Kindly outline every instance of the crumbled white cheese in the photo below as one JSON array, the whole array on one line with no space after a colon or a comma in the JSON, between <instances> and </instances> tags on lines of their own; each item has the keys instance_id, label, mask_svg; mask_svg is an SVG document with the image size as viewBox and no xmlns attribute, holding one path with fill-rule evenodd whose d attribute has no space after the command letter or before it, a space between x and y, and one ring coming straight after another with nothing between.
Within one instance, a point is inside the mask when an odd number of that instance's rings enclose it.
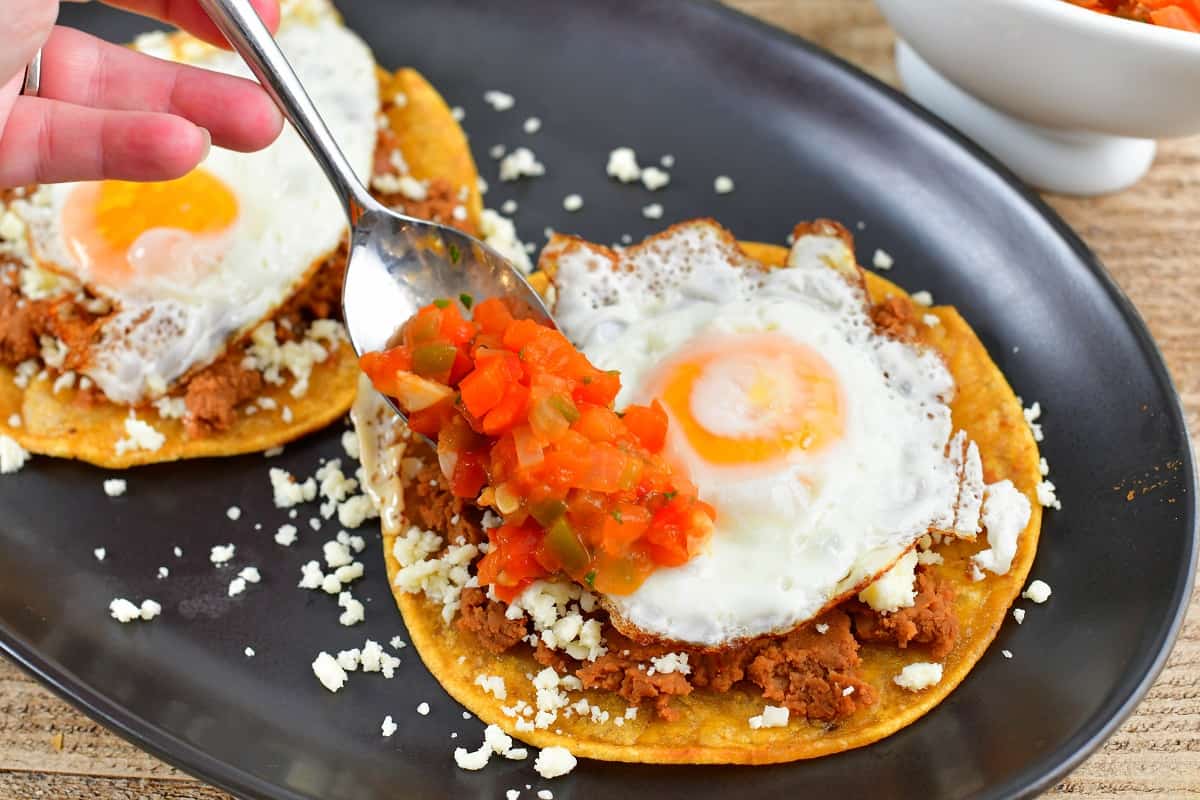
<instances>
[{"instance_id":1,"label":"crumbled white cheese","mask_svg":"<svg viewBox=\"0 0 1200 800\"><path fill-rule=\"evenodd\" d=\"M574 659L593 661L607 651L602 638L600 623L594 619L582 621L582 614L589 612L596 607L596 597L573 582L563 581L546 582L538 580L529 586L509 604L505 617L518 619L528 614L533 624L534 634L550 649L563 650ZM581 621L577 626L571 618L575 614ZM564 625L558 625L564 619L570 621ZM570 638L559 638L560 633L565 636L571 634Z\"/></svg>"},{"instance_id":2,"label":"crumbled white cheese","mask_svg":"<svg viewBox=\"0 0 1200 800\"><path fill-rule=\"evenodd\" d=\"M530 117L523 122L523 129L526 134L532 135L537 133L541 130L542 122L540 118L536 117Z\"/></svg>"},{"instance_id":3,"label":"crumbled white cheese","mask_svg":"<svg viewBox=\"0 0 1200 800\"><path fill-rule=\"evenodd\" d=\"M347 565L353 562L353 557L350 552L350 548L345 544L336 540L331 540L323 543L323 556L328 568L335 568Z\"/></svg>"},{"instance_id":4,"label":"crumbled white cheese","mask_svg":"<svg viewBox=\"0 0 1200 800\"><path fill-rule=\"evenodd\" d=\"M332 595L341 593L342 588L342 584L337 578L335 574L325 574L320 587L325 593Z\"/></svg>"},{"instance_id":5,"label":"crumbled white cheese","mask_svg":"<svg viewBox=\"0 0 1200 800\"><path fill-rule=\"evenodd\" d=\"M1039 579L1030 583L1021 596L1038 604L1044 603L1048 600L1052 593L1051 587L1046 583Z\"/></svg>"},{"instance_id":6,"label":"crumbled white cheese","mask_svg":"<svg viewBox=\"0 0 1200 800\"><path fill-rule=\"evenodd\" d=\"M311 665L314 673L323 686L331 692L336 692L345 685L347 678L346 672L338 662L326 652L321 651Z\"/></svg>"},{"instance_id":7,"label":"crumbled white cheese","mask_svg":"<svg viewBox=\"0 0 1200 800\"><path fill-rule=\"evenodd\" d=\"M990 547L974 555L973 563L996 574L1007 574L1017 551L1019 537L1030 519L1031 507L1028 498L1014 487L1011 481L1006 480L988 485L985 492L982 518Z\"/></svg>"},{"instance_id":8,"label":"crumbled white cheese","mask_svg":"<svg viewBox=\"0 0 1200 800\"><path fill-rule=\"evenodd\" d=\"M120 455L133 450L144 450L152 452L159 450L166 441L166 436L145 422L132 416L124 420L124 428L127 434L127 438L116 441L115 452Z\"/></svg>"},{"instance_id":9,"label":"crumbled white cheese","mask_svg":"<svg viewBox=\"0 0 1200 800\"><path fill-rule=\"evenodd\" d=\"M904 667L901 672L893 677L893 682L900 687L914 692L923 690L937 684L942 679L943 669L941 663L927 662L915 662Z\"/></svg>"},{"instance_id":10,"label":"crumbled white cheese","mask_svg":"<svg viewBox=\"0 0 1200 800\"><path fill-rule=\"evenodd\" d=\"M657 673L664 674L678 673L684 675L691 674L691 668L688 663L688 655L684 653L668 653L660 657L652 657L650 661L652 666L648 669L648 675L652 675Z\"/></svg>"},{"instance_id":11,"label":"crumbled white cheese","mask_svg":"<svg viewBox=\"0 0 1200 800\"><path fill-rule=\"evenodd\" d=\"M676 162L675 156L671 154L664 154L660 159L660 163L663 167L668 169L673 168Z\"/></svg>"},{"instance_id":12,"label":"crumbled white cheese","mask_svg":"<svg viewBox=\"0 0 1200 800\"><path fill-rule=\"evenodd\" d=\"M122 598L114 598L109 605L110 616L122 623L127 623L137 620L149 621L160 615L162 608L160 604L150 599L143 600L140 606Z\"/></svg>"},{"instance_id":13,"label":"crumbled white cheese","mask_svg":"<svg viewBox=\"0 0 1200 800\"><path fill-rule=\"evenodd\" d=\"M492 695L498 700L504 701L507 697L507 692L504 678L501 676L481 674L475 677L475 685L479 686L483 691Z\"/></svg>"},{"instance_id":14,"label":"crumbled white cheese","mask_svg":"<svg viewBox=\"0 0 1200 800\"><path fill-rule=\"evenodd\" d=\"M407 647L407 643L403 641L399 635L392 637L389 643L392 648L398 650L402 649Z\"/></svg>"},{"instance_id":15,"label":"crumbled white cheese","mask_svg":"<svg viewBox=\"0 0 1200 800\"><path fill-rule=\"evenodd\" d=\"M563 208L569 212L576 212L583 208L584 202L582 197L578 194L568 194L563 201Z\"/></svg>"},{"instance_id":16,"label":"crumbled white cheese","mask_svg":"<svg viewBox=\"0 0 1200 800\"><path fill-rule=\"evenodd\" d=\"M935 565L945 563L941 554L931 551L921 551L917 553L917 563L921 565Z\"/></svg>"},{"instance_id":17,"label":"crumbled white cheese","mask_svg":"<svg viewBox=\"0 0 1200 800\"><path fill-rule=\"evenodd\" d=\"M1005 649L1001 651L1002 656L1007 659L1012 659L1013 655L1012 651Z\"/></svg>"},{"instance_id":18,"label":"crumbled white cheese","mask_svg":"<svg viewBox=\"0 0 1200 800\"><path fill-rule=\"evenodd\" d=\"M427 716L430 712L430 707L428 702L421 702L416 708L417 713L423 716Z\"/></svg>"},{"instance_id":19,"label":"crumbled white cheese","mask_svg":"<svg viewBox=\"0 0 1200 800\"><path fill-rule=\"evenodd\" d=\"M543 778L550 779L567 774L575 768L577 760L573 754L564 747L552 746L543 749L535 759L534 768Z\"/></svg>"},{"instance_id":20,"label":"crumbled white cheese","mask_svg":"<svg viewBox=\"0 0 1200 800\"><path fill-rule=\"evenodd\" d=\"M352 597L350 591L344 591L339 594L338 605L345 610L339 617L339 623L344 626L348 627L363 622L365 618L365 609L364 604Z\"/></svg>"},{"instance_id":21,"label":"crumbled white cheese","mask_svg":"<svg viewBox=\"0 0 1200 800\"><path fill-rule=\"evenodd\" d=\"M538 791L537 796L540 800L553 800L554 795L552 791L547 789L543 789Z\"/></svg>"},{"instance_id":22,"label":"crumbled white cheese","mask_svg":"<svg viewBox=\"0 0 1200 800\"><path fill-rule=\"evenodd\" d=\"M886 271L891 269L894 265L894 258L888 253L881 249L875 249L872 260L873 266L877 269ZM933 303L924 303L924 305L930 305Z\"/></svg>"},{"instance_id":23,"label":"crumbled white cheese","mask_svg":"<svg viewBox=\"0 0 1200 800\"><path fill-rule=\"evenodd\" d=\"M173 553L176 558L181 558L183 555L183 550L177 546L173 548Z\"/></svg>"},{"instance_id":24,"label":"crumbled white cheese","mask_svg":"<svg viewBox=\"0 0 1200 800\"><path fill-rule=\"evenodd\" d=\"M823 635L827 633L830 628L829 624L823 623L818 623L815 627L817 633Z\"/></svg>"},{"instance_id":25,"label":"crumbled white cheese","mask_svg":"<svg viewBox=\"0 0 1200 800\"><path fill-rule=\"evenodd\" d=\"M127 481L123 479L114 478L112 479L107 479L103 481L103 489L106 495L110 497L118 497L124 495L127 490Z\"/></svg>"},{"instance_id":26,"label":"crumbled white cheese","mask_svg":"<svg viewBox=\"0 0 1200 800\"><path fill-rule=\"evenodd\" d=\"M247 583L244 578L237 577L230 581L228 589L228 597L234 597L241 594L245 591Z\"/></svg>"},{"instance_id":27,"label":"crumbled white cheese","mask_svg":"<svg viewBox=\"0 0 1200 800\"><path fill-rule=\"evenodd\" d=\"M766 705L761 715L749 717L749 726L754 729L777 727L784 727L788 724L790 713L788 707Z\"/></svg>"},{"instance_id":28,"label":"crumbled white cheese","mask_svg":"<svg viewBox=\"0 0 1200 800\"><path fill-rule=\"evenodd\" d=\"M919 305L928 307L933 305L934 302L931 293L927 291L919 291L913 293L911 296L912 301Z\"/></svg>"},{"instance_id":29,"label":"crumbled white cheese","mask_svg":"<svg viewBox=\"0 0 1200 800\"><path fill-rule=\"evenodd\" d=\"M297 530L296 526L289 524L284 524L279 527L274 537L275 542L283 546L290 546L295 543L297 536Z\"/></svg>"},{"instance_id":30,"label":"crumbled white cheese","mask_svg":"<svg viewBox=\"0 0 1200 800\"><path fill-rule=\"evenodd\" d=\"M510 215L514 214L518 209L518 203L514 200L511 199L504 201L500 209L503 214Z\"/></svg>"},{"instance_id":31,"label":"crumbled white cheese","mask_svg":"<svg viewBox=\"0 0 1200 800\"><path fill-rule=\"evenodd\" d=\"M302 576L298 586L300 588L314 590L321 588L325 577L317 561L312 560L302 565L301 570Z\"/></svg>"},{"instance_id":32,"label":"crumbled white cheese","mask_svg":"<svg viewBox=\"0 0 1200 800\"><path fill-rule=\"evenodd\" d=\"M252 647L248 646L244 648L244 654L247 658L251 658L256 655L256 651Z\"/></svg>"},{"instance_id":33,"label":"crumbled white cheese","mask_svg":"<svg viewBox=\"0 0 1200 800\"><path fill-rule=\"evenodd\" d=\"M345 584L349 584L362 577L364 573L364 567L362 562L355 561L350 564L339 567L335 569L333 574L340 583Z\"/></svg>"},{"instance_id":34,"label":"crumbled white cheese","mask_svg":"<svg viewBox=\"0 0 1200 800\"><path fill-rule=\"evenodd\" d=\"M168 578L170 573L169 569L165 566L159 566L157 572L156 577L161 580Z\"/></svg>"},{"instance_id":35,"label":"crumbled white cheese","mask_svg":"<svg viewBox=\"0 0 1200 800\"><path fill-rule=\"evenodd\" d=\"M1029 408L1023 408L1023 415L1025 419L1033 437L1036 442L1042 442L1044 438L1044 434L1041 424L1037 422L1042 413L1040 402L1035 401Z\"/></svg>"},{"instance_id":36,"label":"crumbled white cheese","mask_svg":"<svg viewBox=\"0 0 1200 800\"><path fill-rule=\"evenodd\" d=\"M649 191L656 191L666 186L670 183L671 177L666 171L653 166L643 168L641 176L642 183Z\"/></svg>"},{"instance_id":37,"label":"crumbled white cheese","mask_svg":"<svg viewBox=\"0 0 1200 800\"><path fill-rule=\"evenodd\" d=\"M282 446L276 446L263 451L263 456L266 458L273 458L283 454L285 448Z\"/></svg>"},{"instance_id":38,"label":"crumbled white cheese","mask_svg":"<svg viewBox=\"0 0 1200 800\"><path fill-rule=\"evenodd\" d=\"M76 373L72 371L67 371L58 376L52 386L52 394L56 395L65 390L68 390L74 387L76 380Z\"/></svg>"},{"instance_id":39,"label":"crumbled white cheese","mask_svg":"<svg viewBox=\"0 0 1200 800\"><path fill-rule=\"evenodd\" d=\"M381 725L381 733L384 738L389 738L398 730L398 726L392 719L391 715L386 715Z\"/></svg>"},{"instance_id":40,"label":"crumbled white cheese","mask_svg":"<svg viewBox=\"0 0 1200 800\"><path fill-rule=\"evenodd\" d=\"M660 219L664 213L664 209L662 205L658 203L653 203L642 207L642 215L648 219Z\"/></svg>"},{"instance_id":41,"label":"crumbled white cheese","mask_svg":"<svg viewBox=\"0 0 1200 800\"><path fill-rule=\"evenodd\" d=\"M298 482L289 472L280 468L271 468L268 473L272 487L274 504L279 508L288 508L315 499L317 492L316 481L311 477L302 483Z\"/></svg>"},{"instance_id":42,"label":"crumbled white cheese","mask_svg":"<svg viewBox=\"0 0 1200 800\"><path fill-rule=\"evenodd\" d=\"M95 558L99 561L104 561L107 553L106 548L101 547L99 548L95 548L93 552Z\"/></svg>"},{"instance_id":43,"label":"crumbled white cheese","mask_svg":"<svg viewBox=\"0 0 1200 800\"><path fill-rule=\"evenodd\" d=\"M727 194L734 191L735 185L732 179L728 176L724 175L720 175L715 178L714 183L714 191L718 194Z\"/></svg>"},{"instance_id":44,"label":"crumbled white cheese","mask_svg":"<svg viewBox=\"0 0 1200 800\"><path fill-rule=\"evenodd\" d=\"M495 160L501 159L506 154L506 147L502 144L496 144L491 147L488 152L490 157Z\"/></svg>"},{"instance_id":45,"label":"crumbled white cheese","mask_svg":"<svg viewBox=\"0 0 1200 800\"><path fill-rule=\"evenodd\" d=\"M606 167L606 173L610 176L623 183L630 183L637 182L641 176L641 169L638 164L634 150L627 147L619 147L610 152Z\"/></svg>"},{"instance_id":46,"label":"crumbled white cheese","mask_svg":"<svg viewBox=\"0 0 1200 800\"><path fill-rule=\"evenodd\" d=\"M1037 484L1036 489L1037 498L1040 505L1057 510L1061 510L1062 506L1061 501L1057 498L1055 485L1050 480L1043 480Z\"/></svg>"},{"instance_id":47,"label":"crumbled white cheese","mask_svg":"<svg viewBox=\"0 0 1200 800\"><path fill-rule=\"evenodd\" d=\"M525 247L519 239L515 226L511 220L490 209L484 209L480 221L481 232L486 243L512 264L525 273L529 273L533 268Z\"/></svg>"},{"instance_id":48,"label":"crumbled white cheese","mask_svg":"<svg viewBox=\"0 0 1200 800\"><path fill-rule=\"evenodd\" d=\"M439 558L428 558L442 548L442 538L431 532L422 531L414 526L404 535L397 538L393 546L393 554L401 566L394 579L394 585L405 593L423 593L429 599L442 605L442 618L448 623L457 612L462 591L471 579L468 568L480 550L473 544L457 544L448 546Z\"/></svg>"},{"instance_id":49,"label":"crumbled white cheese","mask_svg":"<svg viewBox=\"0 0 1200 800\"><path fill-rule=\"evenodd\" d=\"M215 565L221 565L231 560L234 556L237 547L231 543L230 544L213 546L210 551L210 561Z\"/></svg>"},{"instance_id":50,"label":"crumbled white cheese","mask_svg":"<svg viewBox=\"0 0 1200 800\"><path fill-rule=\"evenodd\" d=\"M337 662L345 671L350 672L356 671L359 667L361 652L358 648L352 648L354 649L339 651L336 657Z\"/></svg>"},{"instance_id":51,"label":"crumbled white cheese","mask_svg":"<svg viewBox=\"0 0 1200 800\"><path fill-rule=\"evenodd\" d=\"M379 517L379 512L368 495L356 495L339 504L337 514L339 523L344 527L354 529L362 525L366 520Z\"/></svg>"},{"instance_id":52,"label":"crumbled white cheese","mask_svg":"<svg viewBox=\"0 0 1200 800\"><path fill-rule=\"evenodd\" d=\"M455 106L451 108L451 116L455 121L460 122L465 119L465 110L460 106Z\"/></svg>"},{"instance_id":53,"label":"crumbled white cheese","mask_svg":"<svg viewBox=\"0 0 1200 800\"><path fill-rule=\"evenodd\" d=\"M924 314L921 321L928 327L936 327L941 324L940 318L933 314Z\"/></svg>"},{"instance_id":54,"label":"crumbled white cheese","mask_svg":"<svg viewBox=\"0 0 1200 800\"><path fill-rule=\"evenodd\" d=\"M914 605L916 597L915 578L915 571L918 561L917 552L909 551L902 556L890 569L859 593L859 600L866 603L874 610L886 613L891 613Z\"/></svg>"},{"instance_id":55,"label":"crumbled white cheese","mask_svg":"<svg viewBox=\"0 0 1200 800\"><path fill-rule=\"evenodd\" d=\"M487 765L493 752L490 745L484 742L477 751L470 751L460 747L455 749L454 754L455 763L461 769L471 771L481 770Z\"/></svg>"},{"instance_id":56,"label":"crumbled white cheese","mask_svg":"<svg viewBox=\"0 0 1200 800\"><path fill-rule=\"evenodd\" d=\"M530 149L525 147L518 147L501 159L499 166L499 176L501 181L516 181L523 177L537 177L545 174L545 167Z\"/></svg>"},{"instance_id":57,"label":"crumbled white cheese","mask_svg":"<svg viewBox=\"0 0 1200 800\"><path fill-rule=\"evenodd\" d=\"M260 571L255 567L249 566L243 568L238 574L238 576L249 583L257 583L261 582L261 576Z\"/></svg>"},{"instance_id":58,"label":"crumbled white cheese","mask_svg":"<svg viewBox=\"0 0 1200 800\"><path fill-rule=\"evenodd\" d=\"M237 521L241 516L241 509L237 506L230 506L226 512L226 516L232 521Z\"/></svg>"},{"instance_id":59,"label":"crumbled white cheese","mask_svg":"<svg viewBox=\"0 0 1200 800\"><path fill-rule=\"evenodd\" d=\"M265 382L279 387L285 383L284 371L293 377L293 385L289 391L294 398L306 395L314 366L327 360L330 354L347 337L341 324L335 320L321 319L313 322L305 332L303 338L291 340L282 343L278 341L274 322L268 321L258 326L251 334L251 345L242 361L243 368L260 371Z\"/></svg>"},{"instance_id":60,"label":"crumbled white cheese","mask_svg":"<svg viewBox=\"0 0 1200 800\"><path fill-rule=\"evenodd\" d=\"M1012 615L1017 624L1022 624L1026 615L1025 609L1019 608L1013 608Z\"/></svg>"},{"instance_id":61,"label":"crumbled white cheese","mask_svg":"<svg viewBox=\"0 0 1200 800\"><path fill-rule=\"evenodd\" d=\"M515 104L515 98L510 94L496 90L489 90L484 93L483 97L484 101L490 105L495 111L506 111L512 108Z\"/></svg>"}]
</instances>

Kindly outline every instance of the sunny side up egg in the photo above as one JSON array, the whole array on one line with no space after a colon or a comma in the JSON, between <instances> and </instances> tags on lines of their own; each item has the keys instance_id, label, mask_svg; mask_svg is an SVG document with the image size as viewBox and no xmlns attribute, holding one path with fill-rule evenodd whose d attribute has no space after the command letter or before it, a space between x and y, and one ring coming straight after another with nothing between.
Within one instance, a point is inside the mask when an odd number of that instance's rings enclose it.
<instances>
[{"instance_id":1,"label":"sunny side up egg","mask_svg":"<svg viewBox=\"0 0 1200 800\"><path fill-rule=\"evenodd\" d=\"M276 143L258 153L238 153L214 148L199 169L178 180L163 183L93 182L42 187L30 200L15 202L11 208L27 223L32 253L42 267L72 276L113 303L118 312L105 321L83 371L113 402L134 404L162 392L174 380L218 357L230 340L267 317L303 283L313 267L337 249L347 226L340 202L295 131L286 126ZM331 14L284 21L277 38L358 175L368 177L372 165L379 100L374 58L365 44ZM179 38L155 37L151 54L247 78L251 74L238 56L188 40L191 46L178 48Z\"/></svg>"},{"instance_id":2,"label":"sunny side up egg","mask_svg":"<svg viewBox=\"0 0 1200 800\"><path fill-rule=\"evenodd\" d=\"M960 463L947 453L953 427L947 402L954 396L954 381L938 355L877 333L860 280L853 282L853 253L835 236L804 236L795 243L787 268L766 271L742 254L722 230L707 222L686 223L618 256L617 263L578 242L562 245L558 257L556 317L563 329L598 367L621 370L623 387L616 406L659 399L671 419L666 452L686 467L702 498L717 509L716 527L708 548L681 567L656 570L632 595L607 597L613 611L641 632L706 646L788 629L813 617L864 578L884 569L929 529L952 529L960 488Z\"/></svg>"}]
</instances>

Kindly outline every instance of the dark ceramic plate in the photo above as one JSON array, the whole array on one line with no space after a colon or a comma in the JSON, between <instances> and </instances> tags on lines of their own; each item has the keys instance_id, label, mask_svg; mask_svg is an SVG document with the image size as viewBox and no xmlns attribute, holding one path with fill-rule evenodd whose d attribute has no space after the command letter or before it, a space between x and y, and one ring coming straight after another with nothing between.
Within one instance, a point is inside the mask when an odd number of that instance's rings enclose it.
<instances>
[{"instance_id":1,"label":"dark ceramic plate","mask_svg":"<svg viewBox=\"0 0 1200 800\"><path fill-rule=\"evenodd\" d=\"M1133 308L1064 223L978 150L883 86L811 47L717 6L661 0L367 3L343 3L348 24L366 37L384 65L416 65L467 115L464 123L491 189L489 206L517 198L521 233L538 243L547 224L606 242L658 228L639 214L643 203L661 201L668 221L713 214L743 238L782 242L795 221L820 215L866 225L858 233L860 255L883 246L896 257L893 279L963 310L1019 393L1045 407L1045 448L1065 509L1048 515L1034 574L1054 587L1049 604L1031 607L1024 625L1005 624L993 649L957 691L926 718L875 746L811 762L757 768L657 767L588 762L552 785L556 798L753 796L1000 797L1034 794L1078 764L1129 713L1161 667L1178 628L1192 576L1196 530L1193 465L1179 403L1159 354ZM43 458L0 483L0 633L6 651L66 698L148 750L241 796L279 798L502 797L505 789L544 786L528 763L494 763L481 773L462 773L450 758L454 744L478 745L482 727L462 714L409 650L395 680L357 674L336 697L318 686L309 667L314 655L404 633L385 584L376 531L371 529L367 576L354 591L368 602L366 625L342 629L331 597L295 590L300 562L319 556L320 536L301 525L301 543L286 552L268 534L287 517L272 507L264 458L253 456L135 469L127 496L113 501L101 492L102 470ZM606 153L626 143L647 160L674 154L673 183L655 196L604 177ZM530 143L549 169L546 177L518 185L500 184L487 150L495 143ZM208 548L230 540L238 543L237 563L262 566L265 582L235 600L224 597L230 573L212 568ZM144 23L97 7L65 7L67 20L121 41ZM340 454L337 427L288 447L282 465L309 475L322 457ZM112 596L159 598L165 612L152 624L117 625L105 610ZM494 113L480 97L496 87L517 96L513 111ZM716 174L733 175L738 190L720 197L711 189ZM586 197L582 213L564 213L561 199L574 191ZM540 134L525 136L520 123L532 114L546 121ZM378 732L385 713L401 726L390 740ZM231 503L245 511L236 524L224 516ZM160 564L172 570L168 581L155 580ZM422 700L434 708L428 717L414 712ZM99 545L109 549L102 564L91 553Z\"/></svg>"}]
</instances>

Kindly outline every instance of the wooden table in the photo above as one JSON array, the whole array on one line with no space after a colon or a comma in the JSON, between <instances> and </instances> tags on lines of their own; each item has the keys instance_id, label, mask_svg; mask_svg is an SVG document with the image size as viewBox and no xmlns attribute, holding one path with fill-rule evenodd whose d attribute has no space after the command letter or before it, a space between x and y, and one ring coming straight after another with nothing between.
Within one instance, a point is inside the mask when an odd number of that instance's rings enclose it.
<instances>
[{"instance_id":1,"label":"wooden table","mask_svg":"<svg viewBox=\"0 0 1200 800\"><path fill-rule=\"evenodd\" d=\"M1200 251L1200 138L1164 144L1152 172L1138 186L1118 196L1085 200L1051 196L1047 199L1093 248L1137 306L1163 350L1186 409L1191 431L1200 419ZM0 658L0 798L87 798L91 800L122 800L147 797L216 800L229 796L169 767L128 744L57 699L9 663ZM1136 712L1101 750L1051 793L1085 798L1200 797L1200 593L1191 601L1191 614L1167 667ZM897 83L892 57L893 35L869 0L731 0L732 5L809 38L890 83Z\"/></svg>"}]
</instances>

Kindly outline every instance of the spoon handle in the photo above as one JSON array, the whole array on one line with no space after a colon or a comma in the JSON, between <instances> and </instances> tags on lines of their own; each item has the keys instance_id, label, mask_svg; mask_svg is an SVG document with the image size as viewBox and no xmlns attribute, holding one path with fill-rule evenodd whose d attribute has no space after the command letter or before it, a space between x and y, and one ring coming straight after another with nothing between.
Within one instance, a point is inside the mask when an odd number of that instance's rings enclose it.
<instances>
[{"instance_id":1,"label":"spoon handle","mask_svg":"<svg viewBox=\"0 0 1200 800\"><path fill-rule=\"evenodd\" d=\"M354 172L287 59L248 0L199 0L200 5L245 61L313 154L342 200L352 225L376 203Z\"/></svg>"}]
</instances>

